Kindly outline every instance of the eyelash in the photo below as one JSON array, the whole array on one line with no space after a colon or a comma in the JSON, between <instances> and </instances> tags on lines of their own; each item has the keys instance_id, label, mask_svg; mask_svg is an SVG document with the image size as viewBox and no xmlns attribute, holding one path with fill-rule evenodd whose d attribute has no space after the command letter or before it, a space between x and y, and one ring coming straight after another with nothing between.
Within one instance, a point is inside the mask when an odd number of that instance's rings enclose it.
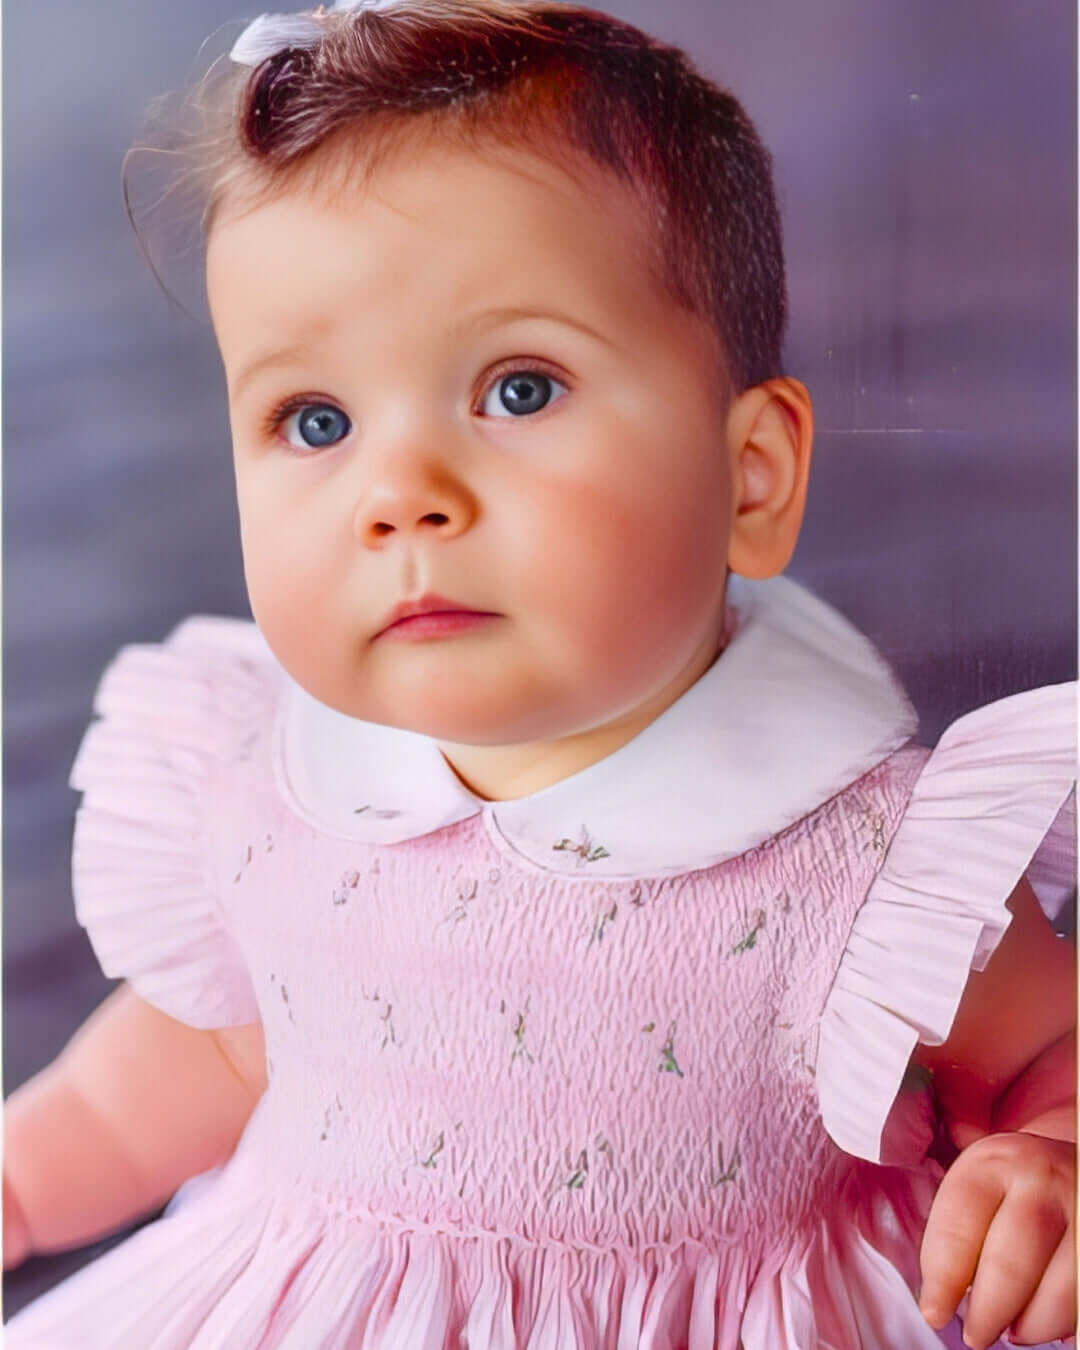
<instances>
[{"instance_id":1,"label":"eyelash","mask_svg":"<svg viewBox=\"0 0 1080 1350\"><path fill-rule=\"evenodd\" d=\"M572 388L567 378L542 359L529 357L516 357L499 364L486 380L474 405L482 404L487 394L500 380L513 373L536 372L564 385L568 391ZM269 412L262 424L263 437L272 437L279 431L282 424L291 414L316 403L323 403L337 407L335 402L316 395L289 396ZM530 420L524 418L507 420Z\"/></svg>"},{"instance_id":2,"label":"eyelash","mask_svg":"<svg viewBox=\"0 0 1080 1350\"><path fill-rule=\"evenodd\" d=\"M282 424L291 414L309 406L325 404L335 406L331 401L315 395L301 395L288 398L277 405L269 412L262 424L262 435L266 438L272 438L279 431Z\"/></svg>"}]
</instances>

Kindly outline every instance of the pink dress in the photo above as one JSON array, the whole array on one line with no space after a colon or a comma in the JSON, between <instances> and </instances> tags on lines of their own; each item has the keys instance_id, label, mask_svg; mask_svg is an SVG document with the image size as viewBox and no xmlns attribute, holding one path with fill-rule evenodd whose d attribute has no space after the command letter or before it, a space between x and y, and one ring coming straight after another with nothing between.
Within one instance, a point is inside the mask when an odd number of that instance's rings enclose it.
<instances>
[{"instance_id":1,"label":"pink dress","mask_svg":"<svg viewBox=\"0 0 1080 1350\"><path fill-rule=\"evenodd\" d=\"M263 1020L270 1082L230 1162L183 1185L166 1214L23 1310L7 1326L6 1350L840 1350L936 1350L942 1343L917 1312L919 1239L942 1169L926 1155L935 1128L931 1093L907 1065L916 1043L945 1039L971 967L981 968L1010 920L1004 902L1026 869L1048 907L1072 881L1075 693L1070 685L1015 696L959 719L932 752L910 745L915 716L884 662L840 616L787 579L734 587L732 640L704 677L632 742L579 774L523 799L486 803L468 792L427 737L342 717L291 685L250 623L193 618L161 645L125 649L108 672L72 781L85 792L75 840L76 905L105 970L175 1017L201 1028Z\"/></svg>"}]
</instances>

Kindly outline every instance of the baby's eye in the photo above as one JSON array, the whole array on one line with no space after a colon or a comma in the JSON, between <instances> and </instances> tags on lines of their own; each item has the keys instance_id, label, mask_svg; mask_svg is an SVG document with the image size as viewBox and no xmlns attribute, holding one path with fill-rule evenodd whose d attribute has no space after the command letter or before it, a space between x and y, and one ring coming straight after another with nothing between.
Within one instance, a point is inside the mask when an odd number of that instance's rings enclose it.
<instances>
[{"instance_id":1,"label":"baby's eye","mask_svg":"<svg viewBox=\"0 0 1080 1350\"><path fill-rule=\"evenodd\" d=\"M527 369L508 372L492 384L482 403L482 410L485 415L497 417L519 416L538 412L559 396L552 391L557 389L567 393L566 386L543 372Z\"/></svg>"},{"instance_id":2,"label":"baby's eye","mask_svg":"<svg viewBox=\"0 0 1080 1350\"><path fill-rule=\"evenodd\" d=\"M299 450L322 448L336 443L347 435L351 429L351 424L345 414L331 404L317 403L295 407L280 419L282 433L289 444ZM290 435L290 427L294 428L299 442Z\"/></svg>"}]
</instances>

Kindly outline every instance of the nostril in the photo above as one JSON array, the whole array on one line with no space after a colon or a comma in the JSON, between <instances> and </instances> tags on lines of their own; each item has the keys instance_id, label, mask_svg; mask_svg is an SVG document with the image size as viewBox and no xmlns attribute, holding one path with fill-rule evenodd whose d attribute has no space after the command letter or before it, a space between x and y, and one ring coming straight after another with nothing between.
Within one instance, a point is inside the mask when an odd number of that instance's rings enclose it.
<instances>
[{"instance_id":1,"label":"nostril","mask_svg":"<svg viewBox=\"0 0 1080 1350\"><path fill-rule=\"evenodd\" d=\"M450 517L444 512L429 512L419 518L418 524L425 524L429 523L437 527L443 526L449 523ZM379 538L396 531L397 527L386 521L373 521L370 527L371 533Z\"/></svg>"}]
</instances>

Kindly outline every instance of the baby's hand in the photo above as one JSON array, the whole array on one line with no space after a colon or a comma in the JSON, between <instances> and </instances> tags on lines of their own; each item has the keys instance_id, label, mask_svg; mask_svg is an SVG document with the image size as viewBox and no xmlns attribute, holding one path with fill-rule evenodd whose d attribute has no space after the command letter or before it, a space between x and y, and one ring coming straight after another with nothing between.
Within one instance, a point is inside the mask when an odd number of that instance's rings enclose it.
<instances>
[{"instance_id":1,"label":"baby's hand","mask_svg":"<svg viewBox=\"0 0 1080 1350\"><path fill-rule=\"evenodd\" d=\"M1077 1309L1074 1222L1076 1171L1074 1143L1022 1132L990 1134L966 1147L946 1173L931 1208L921 1248L923 1282L919 1308L936 1330L948 1323L965 1291L972 1286L963 1332L966 1345L984 1350L1007 1329L1014 1344L1034 1344L1074 1334Z\"/></svg>"}]
</instances>

